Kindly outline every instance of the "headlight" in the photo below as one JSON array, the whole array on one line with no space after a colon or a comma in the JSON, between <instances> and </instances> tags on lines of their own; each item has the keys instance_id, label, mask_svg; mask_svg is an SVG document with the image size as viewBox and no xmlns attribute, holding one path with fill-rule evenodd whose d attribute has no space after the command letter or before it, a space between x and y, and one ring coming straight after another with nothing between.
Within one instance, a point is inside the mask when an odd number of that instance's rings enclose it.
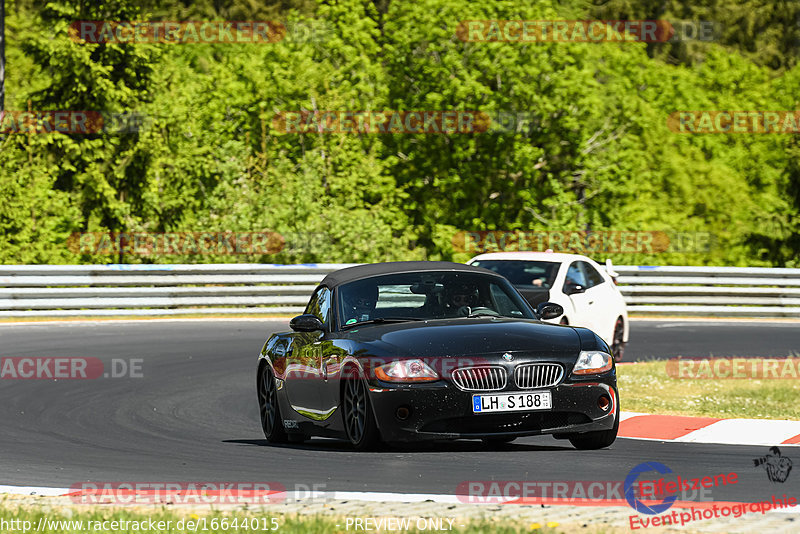
<instances>
[{"instance_id":1,"label":"headlight","mask_svg":"<svg viewBox=\"0 0 800 534\"><path fill-rule=\"evenodd\" d=\"M578 375L599 374L607 371L611 369L613 363L612 356L607 353L599 351L581 351L572 372Z\"/></svg>"},{"instance_id":2,"label":"headlight","mask_svg":"<svg viewBox=\"0 0 800 534\"><path fill-rule=\"evenodd\" d=\"M438 374L422 360L416 359L397 361L382 365L375 368L375 374L378 379L389 382L429 382L439 380Z\"/></svg>"}]
</instances>

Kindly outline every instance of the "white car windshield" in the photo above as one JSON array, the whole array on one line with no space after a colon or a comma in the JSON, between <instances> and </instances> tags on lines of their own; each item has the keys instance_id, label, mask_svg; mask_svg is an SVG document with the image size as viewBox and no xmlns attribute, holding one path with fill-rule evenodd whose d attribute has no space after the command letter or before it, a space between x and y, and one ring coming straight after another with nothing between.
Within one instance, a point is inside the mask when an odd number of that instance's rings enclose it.
<instances>
[{"instance_id":1,"label":"white car windshield","mask_svg":"<svg viewBox=\"0 0 800 534\"><path fill-rule=\"evenodd\" d=\"M479 260L472 262L471 265L480 267L494 271L508 279L516 286L527 289L535 288L550 289L555 281L558 270L561 264L556 262L538 261L510 260Z\"/></svg>"}]
</instances>

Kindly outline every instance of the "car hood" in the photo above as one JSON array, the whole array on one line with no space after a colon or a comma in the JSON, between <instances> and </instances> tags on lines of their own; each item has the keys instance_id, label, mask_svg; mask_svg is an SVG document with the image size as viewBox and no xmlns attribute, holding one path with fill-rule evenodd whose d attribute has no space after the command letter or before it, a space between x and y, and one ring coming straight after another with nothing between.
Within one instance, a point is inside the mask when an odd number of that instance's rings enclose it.
<instances>
[{"instance_id":1,"label":"car hood","mask_svg":"<svg viewBox=\"0 0 800 534\"><path fill-rule=\"evenodd\" d=\"M424 357L448 357L478 355L507 352L537 355L577 355L581 348L581 342L578 333L571 327L544 323L534 320L507 318L460 318L443 320L367 325L342 332L342 338L360 345L357 349L361 354Z\"/></svg>"}]
</instances>

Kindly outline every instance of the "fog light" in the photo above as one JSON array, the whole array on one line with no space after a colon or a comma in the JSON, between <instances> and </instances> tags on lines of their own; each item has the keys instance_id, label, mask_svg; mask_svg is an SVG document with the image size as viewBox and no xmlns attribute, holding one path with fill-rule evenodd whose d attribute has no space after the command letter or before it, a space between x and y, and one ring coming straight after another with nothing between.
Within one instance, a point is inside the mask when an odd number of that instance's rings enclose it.
<instances>
[{"instance_id":1,"label":"fog light","mask_svg":"<svg viewBox=\"0 0 800 534\"><path fill-rule=\"evenodd\" d=\"M407 420L410 415L410 410L407 406L402 406L398 408L397 407L396 414L397 419L402 421Z\"/></svg>"},{"instance_id":2,"label":"fog light","mask_svg":"<svg viewBox=\"0 0 800 534\"><path fill-rule=\"evenodd\" d=\"M609 407L610 409L611 402L609 397L605 395L602 396L598 398L598 407L604 411L608 411Z\"/></svg>"}]
</instances>

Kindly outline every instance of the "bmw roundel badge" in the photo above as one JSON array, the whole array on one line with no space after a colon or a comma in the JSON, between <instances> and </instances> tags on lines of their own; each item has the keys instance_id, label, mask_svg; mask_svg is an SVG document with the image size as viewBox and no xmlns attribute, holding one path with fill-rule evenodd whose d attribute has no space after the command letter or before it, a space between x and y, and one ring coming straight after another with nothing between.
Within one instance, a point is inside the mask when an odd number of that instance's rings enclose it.
<instances>
[{"instance_id":1,"label":"bmw roundel badge","mask_svg":"<svg viewBox=\"0 0 800 534\"><path fill-rule=\"evenodd\" d=\"M504 353L502 356L502 357L505 361L509 361L509 362L513 360L513 355L509 353Z\"/></svg>"}]
</instances>

